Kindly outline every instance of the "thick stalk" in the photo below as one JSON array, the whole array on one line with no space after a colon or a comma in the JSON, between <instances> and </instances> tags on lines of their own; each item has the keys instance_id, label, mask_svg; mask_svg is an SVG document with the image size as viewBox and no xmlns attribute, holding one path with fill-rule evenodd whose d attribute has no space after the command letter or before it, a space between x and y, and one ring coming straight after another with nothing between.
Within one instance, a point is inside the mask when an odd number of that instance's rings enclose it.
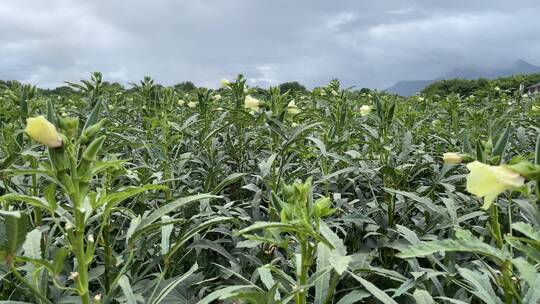
<instances>
[{"instance_id":1,"label":"thick stalk","mask_svg":"<svg viewBox=\"0 0 540 304\"><path fill-rule=\"evenodd\" d=\"M86 260L85 247L85 226L84 219L85 215L81 211L83 199L77 191L72 198L74 206L75 220L75 238L73 246L75 255L77 262L77 272L78 274L76 279L80 296L83 304L87 304L90 303L90 299L88 281L88 272Z\"/></svg>"},{"instance_id":2,"label":"thick stalk","mask_svg":"<svg viewBox=\"0 0 540 304\"><path fill-rule=\"evenodd\" d=\"M307 284L308 279L309 257L309 247L308 249L309 244L307 238L300 238L301 254L301 260L300 271L297 283L298 287L303 289L297 293L297 297L296 304L307 304L307 292L304 288Z\"/></svg>"},{"instance_id":3,"label":"thick stalk","mask_svg":"<svg viewBox=\"0 0 540 304\"><path fill-rule=\"evenodd\" d=\"M34 196L38 196L39 189L37 183L37 176L34 172L31 177L32 181L32 195ZM34 209L36 226L41 226L42 224L42 213L41 208L35 207ZM35 159L31 159L31 166L33 169L37 169L38 165L38 163Z\"/></svg>"},{"instance_id":4,"label":"thick stalk","mask_svg":"<svg viewBox=\"0 0 540 304\"><path fill-rule=\"evenodd\" d=\"M504 294L505 304L512 304L513 300L513 294L514 286L511 279L512 275L512 264L510 260L506 260L501 267L502 279ZM497 205L493 204L491 207L492 214L491 215L491 223L492 229L497 246L500 249L502 249L504 245L500 222L499 222Z\"/></svg>"}]
</instances>

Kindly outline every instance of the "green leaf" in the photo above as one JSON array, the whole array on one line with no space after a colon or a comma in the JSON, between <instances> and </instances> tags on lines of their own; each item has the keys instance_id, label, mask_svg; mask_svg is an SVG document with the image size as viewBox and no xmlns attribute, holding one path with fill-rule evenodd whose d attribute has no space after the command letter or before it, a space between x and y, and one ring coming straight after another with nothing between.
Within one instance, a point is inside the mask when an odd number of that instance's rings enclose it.
<instances>
[{"instance_id":1,"label":"green leaf","mask_svg":"<svg viewBox=\"0 0 540 304\"><path fill-rule=\"evenodd\" d=\"M306 139L310 140L316 144L320 151L323 156L326 156L327 152L325 144L319 139L314 137L308 136L310 137L306 137Z\"/></svg>"},{"instance_id":2,"label":"green leaf","mask_svg":"<svg viewBox=\"0 0 540 304\"><path fill-rule=\"evenodd\" d=\"M317 122L312 124L307 125L303 125L295 129L294 130L291 135L283 145L281 150L282 152L284 151L291 145L295 142L301 139L300 135L305 132L310 130L313 129L321 124L321 123Z\"/></svg>"},{"instance_id":3,"label":"green leaf","mask_svg":"<svg viewBox=\"0 0 540 304\"><path fill-rule=\"evenodd\" d=\"M20 218L12 215L5 215L4 218L5 232L6 230L4 246L5 255L8 256L15 257L17 251L24 242L27 234L28 218L26 214L21 214Z\"/></svg>"},{"instance_id":4,"label":"green leaf","mask_svg":"<svg viewBox=\"0 0 540 304\"><path fill-rule=\"evenodd\" d=\"M331 249L327 258L329 259L329 263L338 274L342 275L347 269L352 260L352 256L347 256L346 248L343 242L338 235L333 232L323 221L320 221L319 226L319 231L323 237L329 241L332 245L334 249Z\"/></svg>"},{"instance_id":5,"label":"green leaf","mask_svg":"<svg viewBox=\"0 0 540 304\"><path fill-rule=\"evenodd\" d=\"M323 243L317 243L317 250L316 271L319 272L327 268L330 264L330 259L331 249ZM331 273L326 273L322 278L315 283L315 293L314 304L322 304L325 298L328 291L330 278Z\"/></svg>"},{"instance_id":6,"label":"green leaf","mask_svg":"<svg viewBox=\"0 0 540 304\"><path fill-rule=\"evenodd\" d=\"M540 285L540 274L536 274L536 279L533 284L529 288L523 299L523 304L538 304L540 301L540 288L538 288Z\"/></svg>"},{"instance_id":7,"label":"green leaf","mask_svg":"<svg viewBox=\"0 0 540 304\"><path fill-rule=\"evenodd\" d=\"M365 288L376 298L380 301L386 304L399 304L395 301L382 290L376 287L375 285L359 276L351 272L348 272L351 276L359 282Z\"/></svg>"},{"instance_id":8,"label":"green leaf","mask_svg":"<svg viewBox=\"0 0 540 304\"><path fill-rule=\"evenodd\" d=\"M512 129L512 126L509 124L506 128L503 134L499 138L496 143L494 147L492 155L495 156L500 156L501 161L502 160L502 156L505 151L506 151L510 137Z\"/></svg>"},{"instance_id":9,"label":"green leaf","mask_svg":"<svg viewBox=\"0 0 540 304\"><path fill-rule=\"evenodd\" d=\"M259 169L261 173L261 177L264 178L270 174L272 166L278 154L276 153L275 153L271 155L266 160L262 161L258 164Z\"/></svg>"},{"instance_id":10,"label":"green leaf","mask_svg":"<svg viewBox=\"0 0 540 304\"><path fill-rule=\"evenodd\" d=\"M145 185L141 187L129 187L125 189L118 192L110 193L102 197L98 200L94 209L96 209L105 204L107 212L123 201L134 196L147 191L154 190L163 190L167 188L159 185Z\"/></svg>"},{"instance_id":11,"label":"green leaf","mask_svg":"<svg viewBox=\"0 0 540 304\"><path fill-rule=\"evenodd\" d=\"M441 215L446 215L445 209L440 206L434 204L432 200L428 197L421 197L414 193L410 192L403 191L390 188L384 188L385 191L393 194L397 194L402 195L415 201L421 204L427 208L428 209L437 213Z\"/></svg>"},{"instance_id":12,"label":"green leaf","mask_svg":"<svg viewBox=\"0 0 540 304\"><path fill-rule=\"evenodd\" d=\"M531 287L535 286L535 281L538 274L534 266L535 265L530 264L526 259L522 257L518 257L512 261L513 264L519 272L519 278L522 279L527 282L530 288Z\"/></svg>"},{"instance_id":13,"label":"green leaf","mask_svg":"<svg viewBox=\"0 0 540 304\"><path fill-rule=\"evenodd\" d=\"M271 272L269 268L268 268L263 265L262 267L257 268L258 273L262 283L263 283L265 287L269 290L274 286L275 282Z\"/></svg>"},{"instance_id":14,"label":"green leaf","mask_svg":"<svg viewBox=\"0 0 540 304\"><path fill-rule=\"evenodd\" d=\"M250 226L243 229L237 232L236 231L236 235L240 235L245 234L252 231L266 229L270 229L275 228L281 231L286 232L304 233L307 234L316 240L322 242L333 249L333 246L328 240L311 229L303 225L297 224L286 223L276 222L256 222Z\"/></svg>"},{"instance_id":15,"label":"green leaf","mask_svg":"<svg viewBox=\"0 0 540 304\"><path fill-rule=\"evenodd\" d=\"M228 222L235 220L234 218L230 217L214 217L209 220L199 224L193 228L184 233L174 244L168 253L168 257L170 257L182 246L190 239L192 238L201 231L218 224Z\"/></svg>"},{"instance_id":16,"label":"green leaf","mask_svg":"<svg viewBox=\"0 0 540 304\"><path fill-rule=\"evenodd\" d=\"M44 208L50 210L50 208L49 203L45 200L41 198L25 195L21 194L9 193L0 197L0 202L20 201L39 208Z\"/></svg>"},{"instance_id":17,"label":"green leaf","mask_svg":"<svg viewBox=\"0 0 540 304\"><path fill-rule=\"evenodd\" d=\"M509 257L507 253L484 243L479 239L472 237L470 240L451 240L451 239L426 242L422 242L418 244L401 251L397 256L401 258L408 258L423 257L440 252L471 252L490 257L500 264Z\"/></svg>"},{"instance_id":18,"label":"green leaf","mask_svg":"<svg viewBox=\"0 0 540 304\"><path fill-rule=\"evenodd\" d=\"M364 290L353 290L346 295L337 302L337 304L353 304L358 302L370 296L371 294Z\"/></svg>"},{"instance_id":19,"label":"green leaf","mask_svg":"<svg viewBox=\"0 0 540 304\"><path fill-rule=\"evenodd\" d=\"M502 304L502 302L497 296L491 285L489 277L485 274L480 274L472 271L468 269L464 268L457 267L458 271L461 275L468 283L472 293L479 298L484 302L488 304Z\"/></svg>"},{"instance_id":20,"label":"green leaf","mask_svg":"<svg viewBox=\"0 0 540 304\"><path fill-rule=\"evenodd\" d=\"M173 230L173 225L171 224L166 224L161 226L161 254L165 256L168 252L170 248L170 236ZM163 221L161 222L168 222L172 219L171 218L167 216L163 216L161 220Z\"/></svg>"},{"instance_id":21,"label":"green leaf","mask_svg":"<svg viewBox=\"0 0 540 304\"><path fill-rule=\"evenodd\" d=\"M137 304L133 291L131 287L129 279L126 275L122 275L118 281L119 286L120 284L121 289L124 294L126 298L126 302L129 304Z\"/></svg>"},{"instance_id":22,"label":"green leaf","mask_svg":"<svg viewBox=\"0 0 540 304\"><path fill-rule=\"evenodd\" d=\"M158 304L162 302L167 296L170 292L174 290L177 285L179 284L194 273L194 272L198 270L198 266L196 262L186 273L178 277L173 280L162 289L156 297L156 298L150 301L150 304Z\"/></svg>"},{"instance_id":23,"label":"green leaf","mask_svg":"<svg viewBox=\"0 0 540 304\"><path fill-rule=\"evenodd\" d=\"M22 246L24 254L24 256L30 258L34 259L38 259L42 258L41 247L41 233L38 229L34 229L27 234L26 237L25 241Z\"/></svg>"},{"instance_id":24,"label":"green leaf","mask_svg":"<svg viewBox=\"0 0 540 304\"><path fill-rule=\"evenodd\" d=\"M425 290L420 290L418 289L414 291L413 296L417 304L435 304L435 302L433 298L431 297L430 293Z\"/></svg>"},{"instance_id":25,"label":"green leaf","mask_svg":"<svg viewBox=\"0 0 540 304\"><path fill-rule=\"evenodd\" d=\"M246 175L248 174L244 173L233 173L228 176L220 182L211 193L211 194L216 195L221 191L227 186L234 183Z\"/></svg>"},{"instance_id":26,"label":"green leaf","mask_svg":"<svg viewBox=\"0 0 540 304\"><path fill-rule=\"evenodd\" d=\"M101 101L97 101L95 105L87 119L84 126L82 130L83 131L90 127L91 126L97 123L98 118L101 104Z\"/></svg>"},{"instance_id":27,"label":"green leaf","mask_svg":"<svg viewBox=\"0 0 540 304\"><path fill-rule=\"evenodd\" d=\"M151 213L146 217L142 219L139 225L136 230L140 230L151 224L161 218L168 213L173 211L186 205L193 202L206 199L220 198L222 197L218 196L207 194L200 194L178 199L172 202L167 203L163 206L157 209Z\"/></svg>"},{"instance_id":28,"label":"green leaf","mask_svg":"<svg viewBox=\"0 0 540 304\"><path fill-rule=\"evenodd\" d=\"M523 234L529 238L539 243L540 243L540 233L537 229L532 227L530 224L522 222L512 223L512 229L516 230Z\"/></svg>"},{"instance_id":29,"label":"green leaf","mask_svg":"<svg viewBox=\"0 0 540 304\"><path fill-rule=\"evenodd\" d=\"M217 290L209 294L198 302L198 304L205 304L216 303L213 301L218 300L223 300L231 298L238 294L241 291L251 290L254 287L250 285L239 285L237 286L230 286L223 288Z\"/></svg>"},{"instance_id":30,"label":"green leaf","mask_svg":"<svg viewBox=\"0 0 540 304\"><path fill-rule=\"evenodd\" d=\"M332 250L330 256L330 263L331 265L338 274L341 275L348 269L348 267L352 260L352 256L346 256L341 254L336 250Z\"/></svg>"}]
</instances>

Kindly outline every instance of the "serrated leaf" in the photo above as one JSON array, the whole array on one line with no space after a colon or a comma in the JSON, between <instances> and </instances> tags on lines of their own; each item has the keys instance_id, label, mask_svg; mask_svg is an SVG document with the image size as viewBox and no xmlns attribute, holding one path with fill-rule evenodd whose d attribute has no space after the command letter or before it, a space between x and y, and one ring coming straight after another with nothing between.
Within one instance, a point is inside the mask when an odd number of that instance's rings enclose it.
<instances>
[{"instance_id":1,"label":"serrated leaf","mask_svg":"<svg viewBox=\"0 0 540 304\"><path fill-rule=\"evenodd\" d=\"M372 295L368 292L364 290L353 290L346 295L337 302L337 304L353 304L358 302Z\"/></svg>"},{"instance_id":2,"label":"serrated leaf","mask_svg":"<svg viewBox=\"0 0 540 304\"><path fill-rule=\"evenodd\" d=\"M473 252L482 255L491 257L500 264L506 259L509 258L508 254L487 244L476 238L467 241L453 240L448 239L428 242L422 242L416 245L414 245L404 250L396 256L403 258L423 257L440 252Z\"/></svg>"},{"instance_id":3,"label":"serrated leaf","mask_svg":"<svg viewBox=\"0 0 540 304\"><path fill-rule=\"evenodd\" d=\"M469 284L472 293L479 298L484 302L488 304L502 304L502 302L497 296L491 285L489 278L486 274L481 274L477 273L465 268L457 267L457 269L460 274Z\"/></svg>"}]
</instances>

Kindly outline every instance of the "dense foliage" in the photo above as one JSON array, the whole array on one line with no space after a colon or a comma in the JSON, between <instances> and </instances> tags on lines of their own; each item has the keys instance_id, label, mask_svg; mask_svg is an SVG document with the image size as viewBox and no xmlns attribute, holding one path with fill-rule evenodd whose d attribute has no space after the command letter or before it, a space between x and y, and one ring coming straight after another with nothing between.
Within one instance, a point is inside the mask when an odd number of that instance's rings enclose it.
<instances>
[{"instance_id":1,"label":"dense foliage","mask_svg":"<svg viewBox=\"0 0 540 304\"><path fill-rule=\"evenodd\" d=\"M446 96L452 94L458 94L462 96L467 97L472 95L481 97L485 97L496 90L500 90L517 94L519 94L519 88L521 83L525 87L535 84L540 83L540 73L536 74L522 75L515 75L507 77L503 77L492 80L484 79L452 79L436 81L422 90L422 94L433 96L433 95ZM521 92L522 95L525 92Z\"/></svg>"},{"instance_id":2,"label":"dense foliage","mask_svg":"<svg viewBox=\"0 0 540 304\"><path fill-rule=\"evenodd\" d=\"M540 214L539 205L540 155L540 99L516 94L517 87L488 81L481 94L420 95L405 99L391 95L341 89L338 80L310 91L248 88L242 76L233 81L222 80L220 90L196 88L187 82L173 87L158 86L149 76L128 90L105 82L97 72L90 79L50 92L14 82L0 90L0 299L34 303L512 303L537 303L540 299ZM486 197L484 202L470 192Z\"/></svg>"}]
</instances>

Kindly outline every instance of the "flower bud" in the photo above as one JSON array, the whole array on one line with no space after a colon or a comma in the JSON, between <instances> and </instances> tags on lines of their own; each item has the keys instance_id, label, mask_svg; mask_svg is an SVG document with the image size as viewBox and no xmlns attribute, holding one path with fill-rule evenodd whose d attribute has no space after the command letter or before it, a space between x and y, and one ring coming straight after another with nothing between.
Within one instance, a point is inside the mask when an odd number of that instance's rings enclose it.
<instances>
[{"instance_id":1,"label":"flower bud","mask_svg":"<svg viewBox=\"0 0 540 304\"><path fill-rule=\"evenodd\" d=\"M50 148L57 148L62 146L63 142L61 138L54 125L47 120L46 120L44 116L39 116L32 118L27 118L27 125L24 131L33 139Z\"/></svg>"},{"instance_id":2,"label":"flower bud","mask_svg":"<svg viewBox=\"0 0 540 304\"><path fill-rule=\"evenodd\" d=\"M82 158L87 161L94 161L95 159L97 154L101 148L103 144L106 137L105 135L102 136L97 138L89 145L88 146L83 153Z\"/></svg>"},{"instance_id":3,"label":"flower bud","mask_svg":"<svg viewBox=\"0 0 540 304\"><path fill-rule=\"evenodd\" d=\"M107 120L104 118L95 124L89 127L84 130L81 136L81 143L85 143L91 140L101 129Z\"/></svg>"},{"instance_id":4,"label":"flower bud","mask_svg":"<svg viewBox=\"0 0 540 304\"><path fill-rule=\"evenodd\" d=\"M443 154L443 159L444 163L448 163L455 164L461 163L463 160L462 156L460 154L451 152L447 152Z\"/></svg>"},{"instance_id":5,"label":"flower bud","mask_svg":"<svg viewBox=\"0 0 540 304\"><path fill-rule=\"evenodd\" d=\"M60 118L58 121L58 124L60 128L64 131L68 138L72 138L77 134L79 126L79 119L75 117L68 117L64 118Z\"/></svg>"}]
</instances>

